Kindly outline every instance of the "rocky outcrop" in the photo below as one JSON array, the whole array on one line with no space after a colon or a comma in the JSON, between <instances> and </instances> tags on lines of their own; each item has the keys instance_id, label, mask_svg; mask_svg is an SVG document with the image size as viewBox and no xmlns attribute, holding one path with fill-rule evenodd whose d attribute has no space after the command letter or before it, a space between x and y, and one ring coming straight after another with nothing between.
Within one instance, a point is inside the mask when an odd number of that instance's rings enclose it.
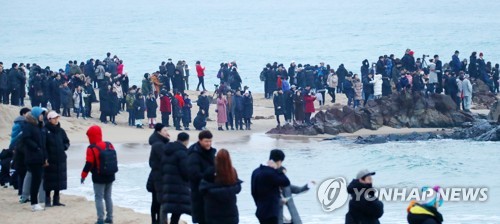
<instances>
[{"instance_id":1,"label":"rocky outcrop","mask_svg":"<svg viewBox=\"0 0 500 224\"><path fill-rule=\"evenodd\" d=\"M499 101L495 101L491 107L490 106L490 111L488 115L488 120L493 121L500 122L500 105Z\"/></svg>"},{"instance_id":2,"label":"rocky outcrop","mask_svg":"<svg viewBox=\"0 0 500 224\"><path fill-rule=\"evenodd\" d=\"M473 95L472 99L473 103L473 108L476 109L490 109L491 107L496 101L497 100L496 95L491 92L489 87L482 81L478 79L474 81L473 82Z\"/></svg>"},{"instance_id":3,"label":"rocky outcrop","mask_svg":"<svg viewBox=\"0 0 500 224\"><path fill-rule=\"evenodd\" d=\"M419 133L413 132L415 133L406 134L402 134L380 135L371 135L367 137L363 137L359 136L355 141L354 143L359 144L380 144L390 142L414 141L423 141L435 139L444 139L443 135L438 132L433 132Z\"/></svg>"},{"instance_id":4,"label":"rocky outcrop","mask_svg":"<svg viewBox=\"0 0 500 224\"><path fill-rule=\"evenodd\" d=\"M291 126L272 129L268 134L281 134L304 135L305 132L308 135L325 134L336 135L340 133L353 133L363 128L367 129L376 130L383 126L398 128L408 127L409 128L448 128L461 126L465 122L472 122L474 119L471 114L456 110L456 105L448 95L434 94L428 97L424 96L419 93L396 93L392 95L368 102L366 107L355 109L345 106L343 108L335 107L322 111L318 112L312 120L313 124L311 127L297 126Z\"/></svg>"}]
</instances>

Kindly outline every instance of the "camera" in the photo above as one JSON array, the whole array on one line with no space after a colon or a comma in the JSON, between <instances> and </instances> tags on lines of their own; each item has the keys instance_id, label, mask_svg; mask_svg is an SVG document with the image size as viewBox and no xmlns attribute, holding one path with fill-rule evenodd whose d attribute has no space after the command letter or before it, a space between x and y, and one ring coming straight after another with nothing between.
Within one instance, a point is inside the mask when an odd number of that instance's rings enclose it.
<instances>
[{"instance_id":1,"label":"camera","mask_svg":"<svg viewBox=\"0 0 500 224\"><path fill-rule=\"evenodd\" d=\"M422 57L422 58L429 57L431 56L427 55L424 54Z\"/></svg>"},{"instance_id":2,"label":"camera","mask_svg":"<svg viewBox=\"0 0 500 224\"><path fill-rule=\"evenodd\" d=\"M215 88L219 88L219 85L218 84L214 84Z\"/></svg>"}]
</instances>

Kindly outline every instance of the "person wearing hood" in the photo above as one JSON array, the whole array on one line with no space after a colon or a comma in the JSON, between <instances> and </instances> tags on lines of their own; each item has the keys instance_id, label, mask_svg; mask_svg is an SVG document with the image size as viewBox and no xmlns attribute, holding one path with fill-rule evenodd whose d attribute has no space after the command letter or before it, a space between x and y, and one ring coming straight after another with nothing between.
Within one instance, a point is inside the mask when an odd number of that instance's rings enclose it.
<instances>
[{"instance_id":1,"label":"person wearing hood","mask_svg":"<svg viewBox=\"0 0 500 224\"><path fill-rule=\"evenodd\" d=\"M149 145L151 145L151 149L149 159L149 165L151 169L146 185L147 191L152 193L151 216L153 224L159 223L160 217L160 210L161 180L161 174L162 158L164 151L164 147L170 140L170 136L168 132L168 128L161 123L157 123L154 127L154 131L149 138Z\"/></svg>"},{"instance_id":2,"label":"person wearing hood","mask_svg":"<svg viewBox=\"0 0 500 224\"><path fill-rule=\"evenodd\" d=\"M364 103L363 106L366 106L366 104L369 100L373 100L374 96L374 75L370 73L366 79L362 80L363 84L362 91Z\"/></svg>"},{"instance_id":3,"label":"person wearing hood","mask_svg":"<svg viewBox=\"0 0 500 224\"><path fill-rule=\"evenodd\" d=\"M383 203L376 198L374 194L372 176L375 175L375 172L371 172L365 169L357 173L356 179L353 179L347 188L347 191L351 197L349 204L349 209L346 215L346 224L380 224L379 219L383 214ZM360 193L365 195L356 195Z\"/></svg>"},{"instance_id":4,"label":"person wearing hood","mask_svg":"<svg viewBox=\"0 0 500 224\"><path fill-rule=\"evenodd\" d=\"M198 142L194 144L189 147L188 163L191 192L191 201L192 207L191 214L193 223L206 223L205 217L205 201L203 196L200 192L200 184L207 170L213 169L215 160L216 149L212 147L212 140L213 136L210 131L205 130L199 133L198 138Z\"/></svg>"},{"instance_id":5,"label":"person wearing hood","mask_svg":"<svg viewBox=\"0 0 500 224\"><path fill-rule=\"evenodd\" d=\"M422 195L427 195L423 201L419 202L414 201L410 202L410 204L407 209L407 220L409 224L441 224L444 220L442 214L437 209L443 205L443 199L439 193L440 187L436 186L432 188L428 187L422 187Z\"/></svg>"},{"instance_id":6,"label":"person wearing hood","mask_svg":"<svg viewBox=\"0 0 500 224\"><path fill-rule=\"evenodd\" d=\"M158 223L166 223L169 213L172 214L170 220L168 223L175 224L179 223L180 216L183 214L191 214L191 203L189 183L188 151L187 146L189 143L189 134L182 132L177 135L177 141L161 145L162 154L159 156L161 163L158 164L160 169L158 183L158 200L161 204L160 218Z\"/></svg>"},{"instance_id":7,"label":"person wearing hood","mask_svg":"<svg viewBox=\"0 0 500 224\"><path fill-rule=\"evenodd\" d=\"M273 149L270 153L269 159L266 165L261 165L253 171L251 178L251 193L257 207L256 216L261 224L274 224L278 223L279 216L283 214L280 213L281 199L280 188L282 188L290 186L290 181L280 168L285 158L285 155L283 151L278 149Z\"/></svg>"},{"instance_id":8,"label":"person wearing hood","mask_svg":"<svg viewBox=\"0 0 500 224\"><path fill-rule=\"evenodd\" d=\"M43 211L44 209L38 202L38 195L40 187L42 183L43 172L43 168L48 166L46 146L46 130L44 126L44 122L45 110L39 107L34 107L30 113L26 117L26 125L23 127L21 141L23 142L25 154L25 164L27 165L27 169L31 174L30 196L31 200L32 211Z\"/></svg>"},{"instance_id":9,"label":"person wearing hood","mask_svg":"<svg viewBox=\"0 0 500 224\"><path fill-rule=\"evenodd\" d=\"M345 93L344 90L344 86L343 86L347 76L348 76L348 72L345 68L343 64L341 64L337 70L338 82L339 84L337 88L337 93Z\"/></svg>"},{"instance_id":10,"label":"person wearing hood","mask_svg":"<svg viewBox=\"0 0 500 224\"><path fill-rule=\"evenodd\" d=\"M67 157L66 152L70 145L70 141L65 131L59 122L59 115L54 111L52 111L47 114L48 124L46 125L47 133L46 143L47 151L48 165L45 169L44 176L44 187L46 194L46 199L45 201L46 207L57 206L66 206L60 202L60 191L67 189ZM54 191L52 205L51 202L51 192Z\"/></svg>"},{"instance_id":11,"label":"person wearing hood","mask_svg":"<svg viewBox=\"0 0 500 224\"><path fill-rule=\"evenodd\" d=\"M96 125L93 125L87 130L87 134L90 144L86 151L86 162L81 174L81 184L84 184L89 172L92 172L92 179L95 198L95 204L98 218L96 224L113 223L113 212L112 189L113 183L115 180L115 174L108 172L104 173L102 163L106 162L101 160L100 154L105 151L115 151L115 150L112 144L108 142L104 142L102 138L102 131L100 127ZM106 219L104 219L105 214L104 211L103 200L105 201L106 213Z\"/></svg>"},{"instance_id":12,"label":"person wearing hood","mask_svg":"<svg viewBox=\"0 0 500 224\"><path fill-rule=\"evenodd\" d=\"M374 96L375 99L380 99L382 96L382 87L383 83L382 76L381 74L376 74L371 82L373 84Z\"/></svg>"},{"instance_id":13,"label":"person wearing hood","mask_svg":"<svg viewBox=\"0 0 500 224\"><path fill-rule=\"evenodd\" d=\"M200 193L203 197L205 202L204 207L205 218L206 224L218 224L222 223L227 224L239 224L239 214L237 204L237 197L236 195L240 193L242 181L238 179L237 171L233 166L229 152L225 149L221 149L217 154L215 158L215 167L211 170L207 171L205 176L200 184Z\"/></svg>"}]
</instances>

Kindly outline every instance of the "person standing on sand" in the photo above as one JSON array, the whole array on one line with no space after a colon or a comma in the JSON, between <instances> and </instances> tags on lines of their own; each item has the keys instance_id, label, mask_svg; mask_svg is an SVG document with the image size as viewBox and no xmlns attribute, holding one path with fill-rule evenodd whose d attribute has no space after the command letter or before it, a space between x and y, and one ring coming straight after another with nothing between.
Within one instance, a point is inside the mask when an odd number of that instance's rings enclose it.
<instances>
[{"instance_id":1,"label":"person standing on sand","mask_svg":"<svg viewBox=\"0 0 500 224\"><path fill-rule=\"evenodd\" d=\"M26 125L23 127L21 140L25 148L25 163L31 175L30 193L32 212L43 211L44 209L38 202L38 195L40 187L42 183L43 169L48 166L46 146L46 131L44 123L45 110L39 107L34 107L30 113L26 117Z\"/></svg>"},{"instance_id":2,"label":"person standing on sand","mask_svg":"<svg viewBox=\"0 0 500 224\"><path fill-rule=\"evenodd\" d=\"M95 204L98 218L96 224L104 224L113 223L113 212L112 189L113 182L115 181L115 174L118 170L115 152L114 155L115 161L111 160L110 156L99 156L107 150L107 155L113 154L108 151L116 151L111 143L102 141L102 131L100 127L95 124L88 129L87 134L90 144L86 151L86 162L81 174L81 184L83 184L90 171L92 174L92 179L95 197ZM106 219L104 219L104 211L103 200L105 201L106 211ZM103 164L109 165L109 168L116 168L115 170L109 169Z\"/></svg>"},{"instance_id":3,"label":"person standing on sand","mask_svg":"<svg viewBox=\"0 0 500 224\"><path fill-rule=\"evenodd\" d=\"M192 106L191 99L190 99L188 94L183 94L183 100L184 104L182 108L182 121L184 129L184 130L188 131L190 130L189 127L190 124L192 119L191 114L191 110Z\"/></svg>"},{"instance_id":4,"label":"person standing on sand","mask_svg":"<svg viewBox=\"0 0 500 224\"><path fill-rule=\"evenodd\" d=\"M149 143L151 146L151 150L149 160L149 164L151 171L148 178L147 185L147 190L152 193L151 216L152 220L152 224L156 224L160 223L160 206L162 186L161 183L161 174L162 158L164 151L164 147L170 140L170 136L168 132L168 128L161 123L157 123L154 127L154 131L149 138Z\"/></svg>"},{"instance_id":5,"label":"person standing on sand","mask_svg":"<svg viewBox=\"0 0 500 224\"><path fill-rule=\"evenodd\" d=\"M170 127L169 122L169 116L171 115L172 111L171 100L169 96L168 97L168 93L166 90L162 90L160 94L160 106L161 118L162 122L161 123L167 127Z\"/></svg>"},{"instance_id":6,"label":"person standing on sand","mask_svg":"<svg viewBox=\"0 0 500 224\"><path fill-rule=\"evenodd\" d=\"M229 152L225 149L221 149L215 158L215 167L205 173L207 173L200 184L200 192L204 199L205 203L204 208L205 218L206 224L239 224L239 214L237 204L237 199L236 195L241 192L241 185L242 181L238 179L237 171L233 166Z\"/></svg>"},{"instance_id":7,"label":"person standing on sand","mask_svg":"<svg viewBox=\"0 0 500 224\"><path fill-rule=\"evenodd\" d=\"M172 214L170 220L169 224L178 224L181 214L191 214L191 203L189 183L188 151L187 147L189 143L189 135L183 131L177 135L177 141L166 144L161 147L162 151L160 169L160 174L159 178L160 184L159 188L160 192L158 200L161 202L160 223L165 223L168 218L168 213Z\"/></svg>"},{"instance_id":8,"label":"person standing on sand","mask_svg":"<svg viewBox=\"0 0 500 224\"><path fill-rule=\"evenodd\" d=\"M134 126L135 124L135 106L134 108L136 97L136 92L131 87L129 90L129 93L126 98L126 104L127 110L129 114L128 121L128 125L130 126Z\"/></svg>"},{"instance_id":9,"label":"person standing on sand","mask_svg":"<svg viewBox=\"0 0 500 224\"><path fill-rule=\"evenodd\" d=\"M373 188L373 184L372 176L375 175L375 172L371 172L367 170L362 170L357 174L356 178L351 181L347 188L348 193L351 195L351 199L349 202L349 209L345 219L345 224L356 224L360 223L365 224L381 224L378 220L383 214L383 203L376 198L374 194ZM359 191L365 195L357 195ZM367 192L366 194L362 192Z\"/></svg>"},{"instance_id":10,"label":"person standing on sand","mask_svg":"<svg viewBox=\"0 0 500 224\"><path fill-rule=\"evenodd\" d=\"M47 133L46 143L47 151L48 165L45 169L44 176L44 188L46 193L46 197L45 201L46 207L57 206L66 206L60 202L60 191L67 189L67 156L65 152L70 147L70 141L65 131L61 126L59 122L59 115L54 111L50 111L47 116L48 120L48 124L46 125ZM51 191L54 191L53 202L51 205Z\"/></svg>"},{"instance_id":11,"label":"person standing on sand","mask_svg":"<svg viewBox=\"0 0 500 224\"><path fill-rule=\"evenodd\" d=\"M251 119L253 115L253 97L251 92L247 90L245 92L243 96L243 117L246 129L244 130L251 130Z\"/></svg>"},{"instance_id":12,"label":"person standing on sand","mask_svg":"<svg viewBox=\"0 0 500 224\"><path fill-rule=\"evenodd\" d=\"M137 98L136 98L134 103L135 115L135 124L137 128L142 129L143 129L143 124L144 114L146 109L145 100L142 94L140 92L138 95L137 93Z\"/></svg>"},{"instance_id":13,"label":"person standing on sand","mask_svg":"<svg viewBox=\"0 0 500 224\"><path fill-rule=\"evenodd\" d=\"M205 215L204 211L205 203L203 196L200 192L200 183L208 169L213 169L215 160L216 149L212 147L212 140L213 136L210 131L205 130L199 133L198 137L199 141L189 147L189 151L188 162L191 191L192 212L191 214L193 223L206 224Z\"/></svg>"},{"instance_id":14,"label":"person standing on sand","mask_svg":"<svg viewBox=\"0 0 500 224\"><path fill-rule=\"evenodd\" d=\"M149 93L151 94L147 96L146 101L146 106L147 116L150 130L151 129L153 129L156 123L157 111L157 107L158 107L156 99L154 93Z\"/></svg>"},{"instance_id":15,"label":"person standing on sand","mask_svg":"<svg viewBox=\"0 0 500 224\"><path fill-rule=\"evenodd\" d=\"M281 171L279 170L285 158L285 155L283 151L278 149L271 150L269 160L266 165L262 165L253 171L251 179L251 193L257 207L256 216L261 224L278 224L278 216L282 215L280 212L280 205L281 201L280 188L289 186L290 182L286 175Z\"/></svg>"},{"instance_id":16,"label":"person standing on sand","mask_svg":"<svg viewBox=\"0 0 500 224\"><path fill-rule=\"evenodd\" d=\"M227 121L225 125L226 125L226 130L229 130L229 127L231 127L231 130L234 130L234 120L235 102L235 98L232 93L231 91L228 91L226 96L227 102L226 108L227 114Z\"/></svg>"},{"instance_id":17,"label":"person standing on sand","mask_svg":"<svg viewBox=\"0 0 500 224\"><path fill-rule=\"evenodd\" d=\"M196 91L199 91L200 84L205 92L205 90L206 90L204 81L205 71L205 67L203 66L201 66L201 62L199 61L196 62L196 66L197 76L199 81L197 86Z\"/></svg>"},{"instance_id":18,"label":"person standing on sand","mask_svg":"<svg viewBox=\"0 0 500 224\"><path fill-rule=\"evenodd\" d=\"M218 129L219 131L223 131L223 126L227 121L227 99L222 95L224 94L220 93L218 94L217 103L217 117Z\"/></svg>"}]
</instances>

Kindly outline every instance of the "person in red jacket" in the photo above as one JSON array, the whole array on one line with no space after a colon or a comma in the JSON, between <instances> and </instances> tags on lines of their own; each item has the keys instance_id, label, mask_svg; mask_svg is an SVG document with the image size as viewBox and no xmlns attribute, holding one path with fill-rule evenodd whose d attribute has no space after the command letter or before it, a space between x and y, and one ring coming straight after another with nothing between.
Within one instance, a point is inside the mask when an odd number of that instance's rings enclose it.
<instances>
[{"instance_id":1,"label":"person in red jacket","mask_svg":"<svg viewBox=\"0 0 500 224\"><path fill-rule=\"evenodd\" d=\"M316 112L315 111L314 102L316 99L316 98L312 92L310 92L310 93L304 96L305 106L305 120L307 124L311 124L310 120L312 113Z\"/></svg>"},{"instance_id":2,"label":"person in red jacket","mask_svg":"<svg viewBox=\"0 0 500 224\"><path fill-rule=\"evenodd\" d=\"M100 151L98 147L104 151L108 146L108 150L114 150L113 145L107 143L102 140L102 131L100 127L95 124L88 129L87 134L90 144L97 146L87 148L86 155L86 163L81 174L81 183L83 184L90 171L92 174L92 180L94 189L96 210L97 210L98 218L96 224L113 223L113 204L111 196L112 194L112 185L115 179L115 175L104 175L99 173L100 162ZM105 201L106 209L106 219L104 219L104 213L103 200Z\"/></svg>"},{"instance_id":3,"label":"person in red jacket","mask_svg":"<svg viewBox=\"0 0 500 224\"><path fill-rule=\"evenodd\" d=\"M180 92L176 92L175 95L175 97L178 101L180 108L183 108L185 104L184 99Z\"/></svg>"},{"instance_id":4,"label":"person in red jacket","mask_svg":"<svg viewBox=\"0 0 500 224\"><path fill-rule=\"evenodd\" d=\"M204 79L205 73L204 75L205 67L201 66L201 62L199 61L197 61L196 64L196 68L197 74L199 81L196 91L200 91L199 90L200 85L202 85L204 92L206 89L204 83Z\"/></svg>"},{"instance_id":5,"label":"person in red jacket","mask_svg":"<svg viewBox=\"0 0 500 224\"><path fill-rule=\"evenodd\" d=\"M164 125L167 127L170 127L169 122L169 115L170 115L172 111L171 100L168 95L168 92L164 91L163 90L160 94L160 108L162 123Z\"/></svg>"}]
</instances>

